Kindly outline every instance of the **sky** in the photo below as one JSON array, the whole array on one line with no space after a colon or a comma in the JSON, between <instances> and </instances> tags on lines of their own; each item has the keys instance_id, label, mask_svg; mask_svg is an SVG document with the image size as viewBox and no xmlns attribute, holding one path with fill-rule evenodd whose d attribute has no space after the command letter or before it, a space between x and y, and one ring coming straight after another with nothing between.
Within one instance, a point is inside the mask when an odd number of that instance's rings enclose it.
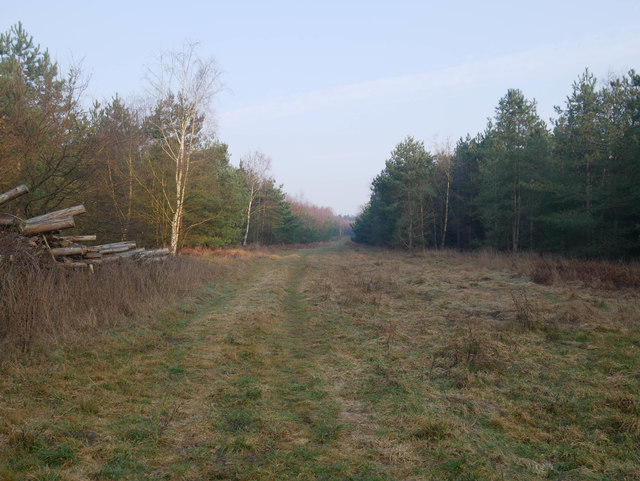
<instances>
[{"instance_id":1,"label":"sky","mask_svg":"<svg viewBox=\"0 0 640 481\"><path fill-rule=\"evenodd\" d=\"M79 64L88 79L87 101L107 101L116 94L134 103L148 94L146 74L163 52L180 50L186 42L197 42L201 58L215 57L225 87L212 102L217 138L228 145L233 164L256 149L272 158L271 175L291 194L339 213L355 215L369 199L371 181L381 171L395 146L409 135L423 141L431 152L448 141L483 131L500 98L511 88L520 88L528 99L536 99L539 115L550 124L556 105L562 106L574 83L587 67L602 81L640 67L640 1L578 1L373 1L242 1L59 1L0 0L0 31L5 32L18 21L64 70Z\"/></svg>"}]
</instances>

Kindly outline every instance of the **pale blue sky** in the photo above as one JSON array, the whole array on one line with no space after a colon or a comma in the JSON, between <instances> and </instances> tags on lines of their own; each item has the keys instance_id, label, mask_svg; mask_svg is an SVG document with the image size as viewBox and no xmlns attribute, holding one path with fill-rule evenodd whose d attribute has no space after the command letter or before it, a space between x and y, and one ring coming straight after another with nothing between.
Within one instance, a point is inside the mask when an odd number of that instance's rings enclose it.
<instances>
[{"instance_id":1,"label":"pale blue sky","mask_svg":"<svg viewBox=\"0 0 640 481\"><path fill-rule=\"evenodd\" d=\"M118 93L126 99L144 95L146 69L162 51L179 49L185 41L199 41L201 56L216 56L228 90L220 94L214 105L219 139L229 144L234 164L246 153L258 148L272 158L272 173L288 192L320 205L332 207L337 213L354 214L368 200L370 180L380 171L394 146L408 135L424 140L427 146L483 130L498 101L509 88L521 88L527 97L537 99L540 115L546 120L553 116L553 106L562 104L580 73L588 66L599 78L640 68L640 1L539 1L535 2L447 1L211 1L108 1L1 1L0 31L5 31L19 19L42 47L46 47L63 68L78 60L90 78L88 97L102 100Z\"/></svg>"}]
</instances>

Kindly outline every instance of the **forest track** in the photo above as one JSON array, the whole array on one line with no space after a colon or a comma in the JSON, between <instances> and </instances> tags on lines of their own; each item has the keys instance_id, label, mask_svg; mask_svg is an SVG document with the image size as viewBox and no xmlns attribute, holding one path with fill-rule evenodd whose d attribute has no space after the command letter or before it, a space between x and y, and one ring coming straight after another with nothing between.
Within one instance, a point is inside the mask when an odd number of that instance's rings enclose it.
<instances>
[{"instance_id":1,"label":"forest track","mask_svg":"<svg viewBox=\"0 0 640 481\"><path fill-rule=\"evenodd\" d=\"M372 250L341 242L308 249L275 251L230 261L231 274L200 290L161 316L127 322L107 332L0 368L0 479L194 480L211 479L245 480L530 479L635 479L638 471L640 336L638 321L640 294L628 292L616 296L595 290L576 292L564 286L539 286L508 272L481 266L475 258L449 253L409 254ZM529 310L548 324L539 328L518 324L516 294L526 291ZM567 312L585 313L579 326Z\"/></svg>"}]
</instances>

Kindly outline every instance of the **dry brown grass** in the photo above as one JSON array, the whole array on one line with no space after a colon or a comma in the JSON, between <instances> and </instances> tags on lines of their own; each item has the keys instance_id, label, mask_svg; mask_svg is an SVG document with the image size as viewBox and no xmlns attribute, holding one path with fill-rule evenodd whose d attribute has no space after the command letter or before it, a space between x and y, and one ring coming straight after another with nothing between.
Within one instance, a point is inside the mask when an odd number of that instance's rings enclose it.
<instances>
[{"instance_id":1,"label":"dry brown grass","mask_svg":"<svg viewBox=\"0 0 640 481\"><path fill-rule=\"evenodd\" d=\"M528 274L535 283L548 285L558 282L579 282L586 286L607 289L611 290L629 288L635 289L640 288L640 264L636 262L630 263L599 261L561 260L547 260L539 259L532 263L528 270Z\"/></svg>"},{"instance_id":2,"label":"dry brown grass","mask_svg":"<svg viewBox=\"0 0 640 481\"><path fill-rule=\"evenodd\" d=\"M394 479L414 479L408 466L424 466L424 479L633 479L638 472L633 463L639 431L637 385L631 374L638 362L637 349L628 347L637 342L640 325L640 295L632 279L635 266L556 260L551 266L559 266L552 283L540 284L531 274L541 260L535 255L513 255L488 252L466 253L428 251L412 254L351 246L352 255L310 259L306 293L311 304L326 313L338 311L350 350L341 353L336 347L331 356L339 352L340 365L350 365L350 375L340 371L339 396L346 407L364 398L358 408L360 422L370 425L353 430L360 438L360 447L351 440L341 448L353 458L375 458ZM330 357L322 369L331 377Z\"/></svg>"},{"instance_id":3,"label":"dry brown grass","mask_svg":"<svg viewBox=\"0 0 640 481\"><path fill-rule=\"evenodd\" d=\"M18 241L6 238L2 244L3 259L0 263L0 356L6 356L29 349L35 345L46 346L74 334L101 327L110 326L123 317L140 317L156 312L176 301L180 296L207 282L213 281L223 268L219 265L187 257L169 258L161 262L144 263L124 262L99 266L95 273L66 270L48 267L27 248Z\"/></svg>"},{"instance_id":4,"label":"dry brown grass","mask_svg":"<svg viewBox=\"0 0 640 481\"><path fill-rule=\"evenodd\" d=\"M473 254L457 254L458 256L469 257L477 261L479 265L493 269L513 272L528 277L535 283L545 285L560 285L570 283L599 289L612 290L629 288L634 289L640 288L640 263L616 261L571 259L558 257L546 258L534 253L519 253L515 254L499 252L486 249Z\"/></svg>"},{"instance_id":5,"label":"dry brown grass","mask_svg":"<svg viewBox=\"0 0 640 481\"><path fill-rule=\"evenodd\" d=\"M313 249L327 245L329 241L321 242L301 244L288 244L272 245L250 244L243 247L229 246L213 248L204 246L188 247L183 248L181 252L185 255L197 257L220 258L243 259L252 259L256 258L277 256L285 252L297 251L303 249Z\"/></svg>"},{"instance_id":6,"label":"dry brown grass","mask_svg":"<svg viewBox=\"0 0 640 481\"><path fill-rule=\"evenodd\" d=\"M0 479L193 480L197 479L294 480L425 480L640 479L639 457L640 425L638 371L640 367L640 294L634 289L583 288L580 282L536 284L529 279L513 256L479 261L475 255L447 252L403 253L334 244L304 251L271 251L260 257L207 256L206 260L228 269L223 279L205 287L161 315L103 330L95 340L61 348L38 360L0 364L0 432Z\"/></svg>"},{"instance_id":7,"label":"dry brown grass","mask_svg":"<svg viewBox=\"0 0 640 481\"><path fill-rule=\"evenodd\" d=\"M273 254L274 250L266 248L249 248L227 247L213 248L202 246L195 247L188 247L183 249L182 254L193 257L240 259L250 259L263 257L267 257Z\"/></svg>"}]
</instances>

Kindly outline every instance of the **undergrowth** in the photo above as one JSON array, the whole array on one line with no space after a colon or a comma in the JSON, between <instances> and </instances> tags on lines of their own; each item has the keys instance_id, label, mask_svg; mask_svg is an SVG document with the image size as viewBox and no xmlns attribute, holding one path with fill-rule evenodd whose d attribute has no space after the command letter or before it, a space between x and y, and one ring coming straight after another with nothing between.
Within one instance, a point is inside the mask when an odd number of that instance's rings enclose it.
<instances>
[{"instance_id":1,"label":"undergrowth","mask_svg":"<svg viewBox=\"0 0 640 481\"><path fill-rule=\"evenodd\" d=\"M580 282L586 286L608 289L635 288L640 288L640 263L626 263L606 261L561 260L552 260L538 259L528 267L528 274L535 283L549 285L554 283L571 282Z\"/></svg>"},{"instance_id":2,"label":"undergrowth","mask_svg":"<svg viewBox=\"0 0 640 481\"><path fill-rule=\"evenodd\" d=\"M68 270L48 265L30 251L22 240L5 236L0 243L0 358L30 349L35 345L49 345L57 340L95 328L113 325L119 318L143 316L156 312L176 301L182 295L207 282L211 282L223 268L219 265L188 257L172 257L160 262L140 263L126 261L99 266L95 272Z\"/></svg>"},{"instance_id":3,"label":"undergrowth","mask_svg":"<svg viewBox=\"0 0 640 481\"><path fill-rule=\"evenodd\" d=\"M600 260L586 260L557 257L543 257L538 254L525 252L513 254L487 250L483 250L469 256L481 265L495 269L512 271L530 278L533 282L543 285L560 285L568 283L576 283L582 286L611 290L630 288L635 289L640 288L640 263L635 261L631 262ZM454 257L468 257L464 254L452 253Z\"/></svg>"}]
</instances>

